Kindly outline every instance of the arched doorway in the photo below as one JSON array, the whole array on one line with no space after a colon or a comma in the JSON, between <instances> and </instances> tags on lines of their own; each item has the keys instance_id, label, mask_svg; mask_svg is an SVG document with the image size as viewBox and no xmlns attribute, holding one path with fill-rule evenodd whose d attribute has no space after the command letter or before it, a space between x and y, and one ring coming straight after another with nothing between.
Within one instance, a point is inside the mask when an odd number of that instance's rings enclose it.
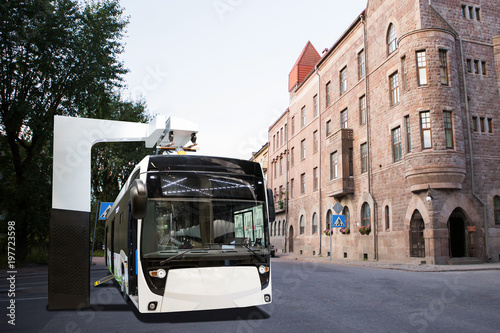
<instances>
[{"instance_id":1,"label":"arched doorway","mask_svg":"<svg viewBox=\"0 0 500 333\"><path fill-rule=\"evenodd\" d=\"M464 212L460 208L456 208L452 213L448 219L449 239L449 245L450 257L463 257L467 256L466 228L466 222L467 218Z\"/></svg>"},{"instance_id":2,"label":"arched doorway","mask_svg":"<svg viewBox=\"0 0 500 333\"><path fill-rule=\"evenodd\" d=\"M415 210L412 216L410 223L410 256L413 257L421 257L421 258L425 257L425 247L424 232L425 226L424 221L419 210Z\"/></svg>"},{"instance_id":3,"label":"arched doorway","mask_svg":"<svg viewBox=\"0 0 500 333\"><path fill-rule=\"evenodd\" d=\"M294 235L293 226L290 226L290 228L288 238L289 249L289 253L293 253L293 239Z\"/></svg>"}]
</instances>

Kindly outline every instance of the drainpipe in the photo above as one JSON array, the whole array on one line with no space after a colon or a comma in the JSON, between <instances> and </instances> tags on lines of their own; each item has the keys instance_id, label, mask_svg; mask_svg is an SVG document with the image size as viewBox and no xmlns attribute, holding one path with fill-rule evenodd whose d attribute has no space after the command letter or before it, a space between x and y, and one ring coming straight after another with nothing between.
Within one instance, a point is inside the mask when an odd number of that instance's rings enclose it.
<instances>
[{"instance_id":1,"label":"drainpipe","mask_svg":"<svg viewBox=\"0 0 500 333\"><path fill-rule=\"evenodd\" d=\"M429 5L432 10L449 26L456 35L459 41L463 82L465 107L469 152L470 169L471 181L472 193L475 198L480 202L483 207L484 231L484 246L485 260L489 262L490 258L488 244L488 230L487 209L487 205L480 198L476 193L475 188L474 169L474 165L472 153L473 149L472 140L472 136L470 122L470 114L468 102L467 86L466 77L464 56L462 39L460 34L458 32L438 11L432 4L432 0L429 0Z\"/></svg>"},{"instance_id":2,"label":"drainpipe","mask_svg":"<svg viewBox=\"0 0 500 333\"><path fill-rule=\"evenodd\" d=\"M285 153L286 161L286 172L285 179L286 183L285 186L286 190L286 194L285 199L286 197L285 212L285 220L286 226L284 226L283 237L284 235L284 251L287 252L287 242L288 226L289 222L288 218L289 192L289 166L290 168L289 161L289 142L290 140L288 132L289 130L288 126L289 122L289 109L287 109L287 120L286 125L287 123L286 130L286 155Z\"/></svg>"},{"instance_id":3,"label":"drainpipe","mask_svg":"<svg viewBox=\"0 0 500 333\"><path fill-rule=\"evenodd\" d=\"M363 15L360 15L360 18L363 25L363 38L365 58L365 89L366 111L366 124L367 146L368 159L367 163L368 183L368 192L372 198L374 203L373 212L373 218L374 222L372 223L373 229L373 249L374 253L373 258L374 260L378 260L378 227L377 229L378 220L376 212L377 212L377 204L374 197L372 193L371 174L372 170L371 165L371 155L370 148L371 144L370 137L370 120L368 90L368 57L367 46L366 21Z\"/></svg>"},{"instance_id":4,"label":"drainpipe","mask_svg":"<svg viewBox=\"0 0 500 333\"><path fill-rule=\"evenodd\" d=\"M322 126L321 119L321 76L318 71L317 64L315 68L316 75L318 76L318 120L319 124L318 129L318 162L319 160L318 169L318 182L319 210L318 215L319 219L318 224L319 222L318 228L319 228L318 232L319 238L319 248L318 255L321 255L322 243L322 232L321 234L322 226L322 183L321 178L322 180L321 173L322 175L321 168L321 144L322 140L321 131ZM330 251L330 261L332 258L332 254Z\"/></svg>"}]
</instances>

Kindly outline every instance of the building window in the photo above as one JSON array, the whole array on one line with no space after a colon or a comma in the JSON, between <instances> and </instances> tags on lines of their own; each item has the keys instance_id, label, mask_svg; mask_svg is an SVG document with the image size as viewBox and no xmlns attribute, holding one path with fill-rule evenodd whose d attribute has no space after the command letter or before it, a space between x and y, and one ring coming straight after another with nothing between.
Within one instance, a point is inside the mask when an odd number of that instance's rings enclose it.
<instances>
[{"instance_id":1,"label":"building window","mask_svg":"<svg viewBox=\"0 0 500 333\"><path fill-rule=\"evenodd\" d=\"M422 149L426 149L431 148L432 144L431 132L430 111L420 112L421 137L422 145Z\"/></svg>"},{"instance_id":2,"label":"building window","mask_svg":"<svg viewBox=\"0 0 500 333\"><path fill-rule=\"evenodd\" d=\"M477 21L481 21L480 8L475 8L476 19Z\"/></svg>"},{"instance_id":3,"label":"building window","mask_svg":"<svg viewBox=\"0 0 500 333\"><path fill-rule=\"evenodd\" d=\"M318 190L318 181L319 177L318 172L318 167L315 167L313 170L313 189L314 191Z\"/></svg>"},{"instance_id":4,"label":"building window","mask_svg":"<svg viewBox=\"0 0 500 333\"><path fill-rule=\"evenodd\" d=\"M358 75L359 79L363 78L365 75L365 54L364 50L361 50L358 54Z\"/></svg>"},{"instance_id":5,"label":"building window","mask_svg":"<svg viewBox=\"0 0 500 333\"><path fill-rule=\"evenodd\" d=\"M480 74L479 65L479 60L474 60L473 63L473 70L474 74Z\"/></svg>"},{"instance_id":6,"label":"building window","mask_svg":"<svg viewBox=\"0 0 500 333\"><path fill-rule=\"evenodd\" d=\"M494 196L493 200L494 206L494 216L495 224L498 225L500 224L500 196L496 195L498 196Z\"/></svg>"},{"instance_id":7,"label":"building window","mask_svg":"<svg viewBox=\"0 0 500 333\"><path fill-rule=\"evenodd\" d=\"M472 128L474 132L478 132L477 118L476 116L472 116Z\"/></svg>"},{"instance_id":8,"label":"building window","mask_svg":"<svg viewBox=\"0 0 500 333\"><path fill-rule=\"evenodd\" d=\"M301 110L301 126L302 128L305 127L306 123L306 109L304 105Z\"/></svg>"},{"instance_id":9,"label":"building window","mask_svg":"<svg viewBox=\"0 0 500 333\"><path fill-rule=\"evenodd\" d=\"M472 21L474 18L474 7L470 6L468 8L469 13L469 17Z\"/></svg>"},{"instance_id":10,"label":"building window","mask_svg":"<svg viewBox=\"0 0 500 333\"><path fill-rule=\"evenodd\" d=\"M278 231L277 235L280 236L281 225L281 221L278 222L278 228L277 226Z\"/></svg>"},{"instance_id":11,"label":"building window","mask_svg":"<svg viewBox=\"0 0 500 333\"><path fill-rule=\"evenodd\" d=\"M313 98L314 117L317 117L319 114L318 96L319 95L315 95Z\"/></svg>"},{"instance_id":12,"label":"building window","mask_svg":"<svg viewBox=\"0 0 500 333\"><path fill-rule=\"evenodd\" d=\"M387 37L388 53L389 55L395 51L396 50L396 46L397 38L396 30L395 26L391 23L389 27Z\"/></svg>"},{"instance_id":13,"label":"building window","mask_svg":"<svg viewBox=\"0 0 500 333\"><path fill-rule=\"evenodd\" d=\"M326 136L329 136L332 132L331 120L328 120L326 123Z\"/></svg>"},{"instance_id":14,"label":"building window","mask_svg":"<svg viewBox=\"0 0 500 333\"><path fill-rule=\"evenodd\" d=\"M467 72L470 73L472 73L472 60L470 59L466 59Z\"/></svg>"},{"instance_id":15,"label":"building window","mask_svg":"<svg viewBox=\"0 0 500 333\"><path fill-rule=\"evenodd\" d=\"M446 148L452 148L454 147L453 140L453 131L452 116L452 112L448 111L444 111L443 114L444 129L445 133Z\"/></svg>"},{"instance_id":16,"label":"building window","mask_svg":"<svg viewBox=\"0 0 500 333\"><path fill-rule=\"evenodd\" d=\"M385 230L389 230L390 228L390 214L389 207L387 204L385 207Z\"/></svg>"},{"instance_id":17,"label":"building window","mask_svg":"<svg viewBox=\"0 0 500 333\"><path fill-rule=\"evenodd\" d=\"M486 76L487 74L487 66L485 61L481 61L481 63L482 75Z\"/></svg>"},{"instance_id":18,"label":"building window","mask_svg":"<svg viewBox=\"0 0 500 333\"><path fill-rule=\"evenodd\" d=\"M370 208L367 202L364 202L361 209L361 226L370 226L371 222L370 217Z\"/></svg>"},{"instance_id":19,"label":"building window","mask_svg":"<svg viewBox=\"0 0 500 333\"><path fill-rule=\"evenodd\" d=\"M338 161L337 152L334 152L330 154L330 180L336 179L338 176Z\"/></svg>"},{"instance_id":20,"label":"building window","mask_svg":"<svg viewBox=\"0 0 500 333\"><path fill-rule=\"evenodd\" d=\"M304 160L306 157L306 146L305 142L306 143L305 139L301 141L301 160Z\"/></svg>"},{"instance_id":21,"label":"building window","mask_svg":"<svg viewBox=\"0 0 500 333\"><path fill-rule=\"evenodd\" d=\"M350 212L348 207L346 205L343 210L342 215L344 215L345 219L345 226L346 228L350 228Z\"/></svg>"},{"instance_id":22,"label":"building window","mask_svg":"<svg viewBox=\"0 0 500 333\"><path fill-rule=\"evenodd\" d=\"M402 80L402 87L403 91L404 91L408 90L407 77L407 71L406 56L403 56L401 59Z\"/></svg>"},{"instance_id":23,"label":"building window","mask_svg":"<svg viewBox=\"0 0 500 333\"><path fill-rule=\"evenodd\" d=\"M361 124L365 124L366 122L366 98L364 94L359 100L360 118L360 122Z\"/></svg>"},{"instance_id":24,"label":"building window","mask_svg":"<svg viewBox=\"0 0 500 333\"><path fill-rule=\"evenodd\" d=\"M293 136L295 133L295 117L294 115L291 119L291 135Z\"/></svg>"},{"instance_id":25,"label":"building window","mask_svg":"<svg viewBox=\"0 0 500 333\"><path fill-rule=\"evenodd\" d=\"M330 210L327 211L326 220L326 230L330 230L331 229L332 219L332 211Z\"/></svg>"},{"instance_id":26,"label":"building window","mask_svg":"<svg viewBox=\"0 0 500 333\"><path fill-rule=\"evenodd\" d=\"M280 158L279 162L280 166L279 165L280 169L280 175L283 175L283 158Z\"/></svg>"},{"instance_id":27,"label":"building window","mask_svg":"<svg viewBox=\"0 0 500 333\"><path fill-rule=\"evenodd\" d=\"M313 132L314 151L314 153L318 152L319 141L319 137L318 132L317 130Z\"/></svg>"},{"instance_id":28,"label":"building window","mask_svg":"<svg viewBox=\"0 0 500 333\"><path fill-rule=\"evenodd\" d=\"M488 118L487 121L488 127L488 131L491 135L493 132L493 120L492 118Z\"/></svg>"},{"instance_id":29,"label":"building window","mask_svg":"<svg viewBox=\"0 0 500 333\"><path fill-rule=\"evenodd\" d=\"M352 177L353 177L353 148L349 148L348 152L349 166L348 164L349 172L349 176Z\"/></svg>"},{"instance_id":30,"label":"building window","mask_svg":"<svg viewBox=\"0 0 500 333\"><path fill-rule=\"evenodd\" d=\"M367 172L368 166L368 158L367 143L363 143L365 144L361 144L360 148L361 152L361 173L363 173Z\"/></svg>"},{"instance_id":31,"label":"building window","mask_svg":"<svg viewBox=\"0 0 500 333\"><path fill-rule=\"evenodd\" d=\"M461 7L461 11L462 17L467 18L467 7L466 5L462 5Z\"/></svg>"},{"instance_id":32,"label":"building window","mask_svg":"<svg viewBox=\"0 0 500 333\"><path fill-rule=\"evenodd\" d=\"M424 221L419 211L415 210L411 219L410 224L410 257L425 257L425 253L424 230Z\"/></svg>"},{"instance_id":33,"label":"building window","mask_svg":"<svg viewBox=\"0 0 500 333\"><path fill-rule=\"evenodd\" d=\"M344 67L340 72L340 94L342 94L346 92L347 90L347 67Z\"/></svg>"},{"instance_id":34,"label":"building window","mask_svg":"<svg viewBox=\"0 0 500 333\"><path fill-rule=\"evenodd\" d=\"M275 161L273 164L273 170L274 178L278 177L277 176L277 164Z\"/></svg>"},{"instance_id":35,"label":"building window","mask_svg":"<svg viewBox=\"0 0 500 333\"><path fill-rule=\"evenodd\" d=\"M412 148L411 141L411 134L410 119L408 115L406 116L405 117L405 121L406 139L406 143L407 153L410 153Z\"/></svg>"},{"instance_id":36,"label":"building window","mask_svg":"<svg viewBox=\"0 0 500 333\"><path fill-rule=\"evenodd\" d=\"M342 110L340 114L340 116L341 122L340 127L344 129L348 128L348 115L347 108L343 110Z\"/></svg>"},{"instance_id":37,"label":"building window","mask_svg":"<svg viewBox=\"0 0 500 333\"><path fill-rule=\"evenodd\" d=\"M294 166L295 162L295 151L293 146L291 149L291 165Z\"/></svg>"},{"instance_id":38,"label":"building window","mask_svg":"<svg viewBox=\"0 0 500 333\"><path fill-rule=\"evenodd\" d=\"M399 82L398 73L396 72L389 77L390 82L391 100L391 106L395 105L399 103Z\"/></svg>"},{"instance_id":39,"label":"building window","mask_svg":"<svg viewBox=\"0 0 500 333\"><path fill-rule=\"evenodd\" d=\"M328 82L326 85L326 104L328 107L331 103L331 82Z\"/></svg>"},{"instance_id":40,"label":"building window","mask_svg":"<svg viewBox=\"0 0 500 333\"><path fill-rule=\"evenodd\" d=\"M287 124L285 124L284 127L284 132L285 142L288 141L288 133Z\"/></svg>"},{"instance_id":41,"label":"building window","mask_svg":"<svg viewBox=\"0 0 500 333\"><path fill-rule=\"evenodd\" d=\"M448 68L447 51L445 50L439 50L439 55L440 75L440 80L441 84L445 85L449 85L448 78Z\"/></svg>"},{"instance_id":42,"label":"building window","mask_svg":"<svg viewBox=\"0 0 500 333\"><path fill-rule=\"evenodd\" d=\"M426 56L426 52L425 50L423 51L418 51L416 52L417 60L417 70L418 82L419 86L426 85L427 85L427 69Z\"/></svg>"},{"instance_id":43,"label":"building window","mask_svg":"<svg viewBox=\"0 0 500 333\"><path fill-rule=\"evenodd\" d=\"M318 226L317 215L315 212L312 217L312 234L316 234L318 231Z\"/></svg>"},{"instance_id":44,"label":"building window","mask_svg":"<svg viewBox=\"0 0 500 333\"><path fill-rule=\"evenodd\" d=\"M291 198L294 198L294 179L292 178L290 182L290 194Z\"/></svg>"},{"instance_id":45,"label":"building window","mask_svg":"<svg viewBox=\"0 0 500 333\"><path fill-rule=\"evenodd\" d=\"M300 177L301 179L301 194L305 194L305 189L306 185L305 180L305 173L303 173L303 175L302 173Z\"/></svg>"},{"instance_id":46,"label":"building window","mask_svg":"<svg viewBox=\"0 0 500 333\"><path fill-rule=\"evenodd\" d=\"M284 191L283 190L283 185L280 185L279 188L279 194L278 192L279 197L279 201L281 201L283 198Z\"/></svg>"},{"instance_id":47,"label":"building window","mask_svg":"<svg viewBox=\"0 0 500 333\"><path fill-rule=\"evenodd\" d=\"M401 130L399 126L398 127L392 130L392 140L393 160L395 162L400 161L402 158L402 153L401 134Z\"/></svg>"},{"instance_id":48,"label":"building window","mask_svg":"<svg viewBox=\"0 0 500 333\"><path fill-rule=\"evenodd\" d=\"M484 117L480 117L480 125L481 133L486 133L485 126L485 119Z\"/></svg>"},{"instance_id":49,"label":"building window","mask_svg":"<svg viewBox=\"0 0 500 333\"><path fill-rule=\"evenodd\" d=\"M304 217L303 214L301 217L300 215L299 230L300 235L304 234L305 230L305 226Z\"/></svg>"}]
</instances>

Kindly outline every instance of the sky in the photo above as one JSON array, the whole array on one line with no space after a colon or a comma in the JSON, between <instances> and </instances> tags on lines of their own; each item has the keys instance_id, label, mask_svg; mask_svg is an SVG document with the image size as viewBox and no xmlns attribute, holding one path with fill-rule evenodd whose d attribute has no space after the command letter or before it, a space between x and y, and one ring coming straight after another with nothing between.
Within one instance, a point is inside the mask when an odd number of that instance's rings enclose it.
<instances>
[{"instance_id":1,"label":"sky","mask_svg":"<svg viewBox=\"0 0 500 333\"><path fill-rule=\"evenodd\" d=\"M124 76L127 89L122 93L125 98L135 100L143 97L150 113L183 118L199 125L197 154L248 159L268 141L268 128L289 106L288 75L306 43L310 41L319 53L332 46L366 7L367 0L301 0L122 0L121 4L130 21L124 38L125 50L121 58L129 72Z\"/></svg>"}]
</instances>

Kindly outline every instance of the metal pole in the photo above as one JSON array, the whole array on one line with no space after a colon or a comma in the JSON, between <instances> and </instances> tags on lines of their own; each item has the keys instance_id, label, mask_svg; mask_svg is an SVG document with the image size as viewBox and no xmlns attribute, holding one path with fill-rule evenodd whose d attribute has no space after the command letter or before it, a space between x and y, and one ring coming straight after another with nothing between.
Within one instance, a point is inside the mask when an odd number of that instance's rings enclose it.
<instances>
[{"instance_id":1,"label":"metal pole","mask_svg":"<svg viewBox=\"0 0 500 333\"><path fill-rule=\"evenodd\" d=\"M95 242L95 240L96 226L99 215L99 210L100 202L98 199L97 204L96 211L96 215L94 229L94 233L92 243L92 250L91 254L90 263L92 265L93 258L93 254Z\"/></svg>"}]
</instances>

